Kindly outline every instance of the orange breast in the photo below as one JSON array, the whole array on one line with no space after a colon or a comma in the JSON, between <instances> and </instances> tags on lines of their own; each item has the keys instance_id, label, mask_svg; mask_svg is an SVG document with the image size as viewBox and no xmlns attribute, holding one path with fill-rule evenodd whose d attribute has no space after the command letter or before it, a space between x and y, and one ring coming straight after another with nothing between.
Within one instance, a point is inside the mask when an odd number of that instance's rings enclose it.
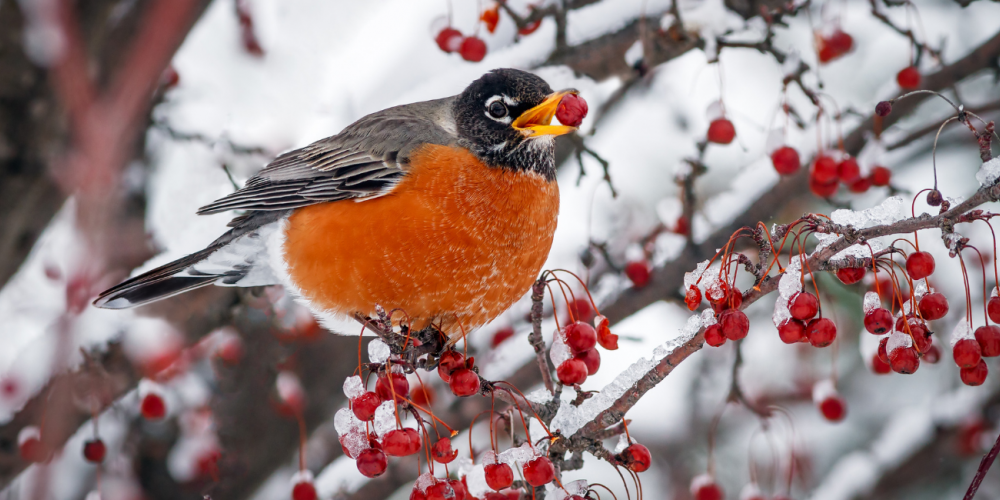
<instances>
[{"instance_id":1,"label":"orange breast","mask_svg":"<svg viewBox=\"0 0 1000 500\"><path fill-rule=\"evenodd\" d=\"M529 289L548 256L556 226L559 200L558 185L538 175L486 167L466 150L443 146L425 146L411 156L411 171L389 195L366 201L337 201L297 209L289 219L284 247L285 258L292 281L314 306L335 314L374 314L374 305L405 311L417 329L434 322L455 339L465 330L480 326L500 315Z\"/></svg>"}]
</instances>

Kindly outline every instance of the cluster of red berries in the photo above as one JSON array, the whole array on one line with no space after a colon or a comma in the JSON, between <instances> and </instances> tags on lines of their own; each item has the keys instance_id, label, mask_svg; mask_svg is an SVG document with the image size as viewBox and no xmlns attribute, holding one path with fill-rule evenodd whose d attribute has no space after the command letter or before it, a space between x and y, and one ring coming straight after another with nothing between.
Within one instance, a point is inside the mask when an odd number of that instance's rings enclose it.
<instances>
[{"instance_id":1,"label":"cluster of red berries","mask_svg":"<svg viewBox=\"0 0 1000 500\"><path fill-rule=\"evenodd\" d=\"M572 353L572 357L563 361L557 366L556 373L557 377L562 384L575 386L583 383L587 377L595 374L599 370L601 359L599 352L596 348L597 344L608 350L616 350L618 346L618 336L610 332L609 321L606 317L599 315L594 317L594 327L584 321L578 320L571 323L564 328L561 334L561 339Z\"/></svg>"},{"instance_id":2,"label":"cluster of red berries","mask_svg":"<svg viewBox=\"0 0 1000 500\"><path fill-rule=\"evenodd\" d=\"M441 50L447 53L458 53L464 60L472 62L479 62L483 60L487 52L487 47L485 41L475 35L469 36L465 36L458 30L452 27L445 27L435 36L435 41Z\"/></svg>"},{"instance_id":3,"label":"cluster of red berries","mask_svg":"<svg viewBox=\"0 0 1000 500\"><path fill-rule=\"evenodd\" d=\"M820 63L828 63L850 52L853 47L853 39L850 35L838 28L828 35L817 35L817 46L818 56Z\"/></svg>"},{"instance_id":4,"label":"cluster of red berries","mask_svg":"<svg viewBox=\"0 0 1000 500\"><path fill-rule=\"evenodd\" d=\"M983 358L1000 356L1000 326L987 324L977 328L972 336L960 335L954 340L952 351L954 361L960 368L960 378L965 385L976 386L981 385L985 380L988 374L988 369ZM987 316L992 323L1000 323L1000 298L996 294L996 288L987 303ZM965 330L972 329L966 325ZM958 331L963 325L959 325Z\"/></svg>"},{"instance_id":5,"label":"cluster of red berries","mask_svg":"<svg viewBox=\"0 0 1000 500\"><path fill-rule=\"evenodd\" d=\"M787 344L792 344L800 342L807 342L816 347L820 348L828 346L835 340L837 333L836 325L828 318L816 317L819 312L819 300L815 295L807 291L800 291L790 297L788 303L788 312L791 317L781 322L777 327L780 339Z\"/></svg>"},{"instance_id":6,"label":"cluster of red berries","mask_svg":"<svg viewBox=\"0 0 1000 500\"><path fill-rule=\"evenodd\" d=\"M725 282L719 282L718 286L711 287L705 295L712 307L715 314L716 322L705 328L705 342L714 347L722 346L728 340L738 340L746 337L749 330L749 320L745 313L739 309L742 305L743 299L742 294L738 288ZM694 310L702 303L702 291L695 285L690 285L685 294L685 303L690 310Z\"/></svg>"},{"instance_id":7,"label":"cluster of red berries","mask_svg":"<svg viewBox=\"0 0 1000 500\"><path fill-rule=\"evenodd\" d=\"M864 193L873 186L888 186L892 172L881 166L874 166L868 176L862 176L860 166L853 157L845 156L839 162L829 155L821 154L816 157L810 168L809 188L817 197L828 198L837 192L838 183L844 184L851 193Z\"/></svg>"},{"instance_id":8,"label":"cluster of red berries","mask_svg":"<svg viewBox=\"0 0 1000 500\"><path fill-rule=\"evenodd\" d=\"M474 363L474 357L465 358L462 354L455 351L445 351L441 356L438 366L438 373L442 380L449 384L449 387L456 396L463 397L471 396L478 393L480 388L480 379L477 373L472 370Z\"/></svg>"}]
</instances>

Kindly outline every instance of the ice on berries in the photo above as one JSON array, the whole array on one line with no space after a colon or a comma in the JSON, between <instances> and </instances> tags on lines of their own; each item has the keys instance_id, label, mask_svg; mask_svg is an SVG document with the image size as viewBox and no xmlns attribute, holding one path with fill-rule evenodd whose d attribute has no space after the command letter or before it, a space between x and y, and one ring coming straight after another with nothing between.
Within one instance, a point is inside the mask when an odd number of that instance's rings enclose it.
<instances>
[{"instance_id":1,"label":"ice on berries","mask_svg":"<svg viewBox=\"0 0 1000 500\"><path fill-rule=\"evenodd\" d=\"M390 431L396 428L396 421L395 406L393 401L389 400L382 403L376 410L374 418L374 429L377 435L381 437Z\"/></svg>"},{"instance_id":2,"label":"ice on berries","mask_svg":"<svg viewBox=\"0 0 1000 500\"><path fill-rule=\"evenodd\" d=\"M368 353L370 362L375 363L385 363L388 359L390 355L390 349L384 342L379 339L374 339L368 343Z\"/></svg>"},{"instance_id":3,"label":"ice on berries","mask_svg":"<svg viewBox=\"0 0 1000 500\"><path fill-rule=\"evenodd\" d=\"M512 467L514 470L518 470L523 464L535 458L537 455L536 451L527 443L522 443L521 446L514 448L510 448L501 452L497 458L497 461L505 463Z\"/></svg>"},{"instance_id":4,"label":"ice on berries","mask_svg":"<svg viewBox=\"0 0 1000 500\"><path fill-rule=\"evenodd\" d=\"M563 331L559 331L553 336L553 340L549 355L553 364L557 367L567 360L573 357L573 354L570 348L565 344Z\"/></svg>"},{"instance_id":5,"label":"ice on berries","mask_svg":"<svg viewBox=\"0 0 1000 500\"><path fill-rule=\"evenodd\" d=\"M838 394L832 380L828 379L824 379L819 381L813 386L812 397L814 403L819 403L831 397L836 397Z\"/></svg>"},{"instance_id":6,"label":"ice on berries","mask_svg":"<svg viewBox=\"0 0 1000 500\"><path fill-rule=\"evenodd\" d=\"M959 340L968 339L975 339L973 330L969 322L963 319L956 324L951 333L950 345L953 347Z\"/></svg>"},{"instance_id":7,"label":"ice on berries","mask_svg":"<svg viewBox=\"0 0 1000 500\"><path fill-rule=\"evenodd\" d=\"M976 175L977 180L981 186L989 186L994 184L1000 177L1000 156L983 163Z\"/></svg>"},{"instance_id":8,"label":"ice on berries","mask_svg":"<svg viewBox=\"0 0 1000 500\"><path fill-rule=\"evenodd\" d=\"M912 346L912 338L906 333L898 331L893 331L890 336L886 346L886 352L890 354L898 348L906 348Z\"/></svg>"},{"instance_id":9,"label":"ice on berries","mask_svg":"<svg viewBox=\"0 0 1000 500\"><path fill-rule=\"evenodd\" d=\"M348 399L353 399L365 393L365 387L360 377L356 375L347 378L343 385L343 392Z\"/></svg>"},{"instance_id":10,"label":"ice on berries","mask_svg":"<svg viewBox=\"0 0 1000 500\"><path fill-rule=\"evenodd\" d=\"M772 317L773 324L777 327L786 320L792 318L789 309L789 304L791 297L802 290L801 275L801 261L800 256L796 255L791 258L782 275L779 281L778 290L778 297L776 300Z\"/></svg>"},{"instance_id":11,"label":"ice on berries","mask_svg":"<svg viewBox=\"0 0 1000 500\"><path fill-rule=\"evenodd\" d=\"M865 294L863 302L863 311L866 315L872 311L881 307L881 300L878 294L874 291L870 291Z\"/></svg>"},{"instance_id":12,"label":"ice on berries","mask_svg":"<svg viewBox=\"0 0 1000 500\"><path fill-rule=\"evenodd\" d=\"M415 488L421 491L425 491L427 487L432 485L437 482L437 478L431 473L427 472L420 475L416 480L414 484Z\"/></svg>"}]
</instances>

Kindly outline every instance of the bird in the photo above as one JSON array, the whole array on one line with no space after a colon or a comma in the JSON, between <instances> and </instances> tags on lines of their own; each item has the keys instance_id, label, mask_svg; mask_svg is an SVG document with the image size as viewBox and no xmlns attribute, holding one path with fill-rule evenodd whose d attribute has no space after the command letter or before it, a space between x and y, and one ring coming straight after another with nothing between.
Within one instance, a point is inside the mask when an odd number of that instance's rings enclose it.
<instances>
[{"instance_id":1,"label":"bird","mask_svg":"<svg viewBox=\"0 0 1000 500\"><path fill-rule=\"evenodd\" d=\"M498 317L526 293L538 275L551 249L559 211L559 190L556 180L555 137L575 131L575 126L551 123L562 97L579 93L573 89L554 92L545 80L529 72L506 68L491 70L454 96L388 108L360 118L337 134L276 157L236 191L197 210L199 215L238 211L227 232L200 251L131 278L99 294L93 305L109 309L126 309L209 285L236 286L283 285L323 323L347 317L374 317L378 309L401 311L411 329L436 328L453 341Z\"/></svg>"}]
</instances>

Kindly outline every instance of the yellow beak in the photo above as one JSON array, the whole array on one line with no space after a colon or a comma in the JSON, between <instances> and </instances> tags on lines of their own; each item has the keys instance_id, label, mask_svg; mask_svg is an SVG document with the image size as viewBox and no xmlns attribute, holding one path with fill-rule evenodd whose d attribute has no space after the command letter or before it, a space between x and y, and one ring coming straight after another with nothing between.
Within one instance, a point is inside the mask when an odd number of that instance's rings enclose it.
<instances>
[{"instance_id":1,"label":"yellow beak","mask_svg":"<svg viewBox=\"0 0 1000 500\"><path fill-rule=\"evenodd\" d=\"M575 131L576 127L561 125L550 125L562 98L569 94L577 95L579 91L571 89L552 93L540 104L526 111L513 121L512 127L530 137L549 135L556 136L565 134Z\"/></svg>"}]
</instances>

